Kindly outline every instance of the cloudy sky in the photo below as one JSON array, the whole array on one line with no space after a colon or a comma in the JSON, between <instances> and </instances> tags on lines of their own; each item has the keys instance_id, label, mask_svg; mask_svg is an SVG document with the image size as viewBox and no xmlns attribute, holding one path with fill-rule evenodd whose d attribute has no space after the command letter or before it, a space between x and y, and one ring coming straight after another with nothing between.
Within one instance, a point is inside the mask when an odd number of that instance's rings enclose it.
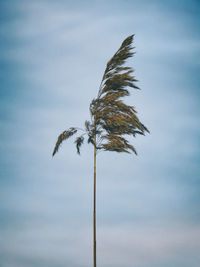
<instances>
[{"instance_id":1,"label":"cloudy sky","mask_svg":"<svg viewBox=\"0 0 200 267\"><path fill-rule=\"evenodd\" d=\"M200 130L199 118L200 114L199 72L200 52L200 3L196 0L139 0L64 1L30 0L0 0L0 7L0 190L0 267L85 267L92 266L92 220L93 152L92 147L85 144L82 149L82 156L77 156L73 139L63 145L58 154L52 159L51 154L59 133L72 126L82 126L85 120L89 118L89 104L97 94L99 84L107 62L128 35L135 34L134 44L136 55L127 63L134 68L141 91L133 91L127 102L135 106L138 112L140 120L150 129L151 135L139 136L131 141L138 151L138 156L104 152L98 155L97 162L97 263L101 267L198 267L200 260Z\"/></svg>"}]
</instances>

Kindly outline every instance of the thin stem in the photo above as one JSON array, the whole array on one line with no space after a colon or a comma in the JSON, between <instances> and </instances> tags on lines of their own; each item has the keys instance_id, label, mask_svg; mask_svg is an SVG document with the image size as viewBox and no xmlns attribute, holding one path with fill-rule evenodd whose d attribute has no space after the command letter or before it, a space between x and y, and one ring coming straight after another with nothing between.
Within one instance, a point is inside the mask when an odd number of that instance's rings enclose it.
<instances>
[{"instance_id":1,"label":"thin stem","mask_svg":"<svg viewBox=\"0 0 200 267\"><path fill-rule=\"evenodd\" d=\"M94 267L96 267L96 135L95 133L94 144L94 201L93 206L94 204L93 209L94 207L93 214L93 253Z\"/></svg>"}]
</instances>

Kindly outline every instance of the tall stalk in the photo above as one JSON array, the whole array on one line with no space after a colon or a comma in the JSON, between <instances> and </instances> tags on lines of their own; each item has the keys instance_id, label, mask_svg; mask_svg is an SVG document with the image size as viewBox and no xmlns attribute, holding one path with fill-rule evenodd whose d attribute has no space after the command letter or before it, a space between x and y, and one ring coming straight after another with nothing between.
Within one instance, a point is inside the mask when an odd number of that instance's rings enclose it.
<instances>
[{"instance_id":1,"label":"tall stalk","mask_svg":"<svg viewBox=\"0 0 200 267\"><path fill-rule=\"evenodd\" d=\"M96 267L96 137L95 135L94 150L94 194L93 198L94 196L93 202L94 200L93 207L93 263L94 267Z\"/></svg>"},{"instance_id":2,"label":"tall stalk","mask_svg":"<svg viewBox=\"0 0 200 267\"><path fill-rule=\"evenodd\" d=\"M133 75L134 70L130 67L124 66L126 60L134 55L132 44L134 35L131 35L124 40L120 47L114 55L108 62L99 88L97 98L93 99L90 105L90 109L91 121L85 121L85 130L77 127L72 127L63 132L59 135L53 152L53 156L58 152L59 148L63 141L74 135L79 131L81 131L81 135L75 139L75 142L78 154L80 154L80 148L84 141L85 136L87 138L87 142L92 144L94 147L94 182L93 225L93 266L96 267L96 156L98 151L107 151L124 152L128 153L132 152L137 155L134 145L133 147L126 138L128 136L145 135L145 132L150 132L140 121L136 114L137 114L134 106L127 105L122 101L122 97L129 96L129 88L139 89L135 84L137 81Z\"/></svg>"}]
</instances>

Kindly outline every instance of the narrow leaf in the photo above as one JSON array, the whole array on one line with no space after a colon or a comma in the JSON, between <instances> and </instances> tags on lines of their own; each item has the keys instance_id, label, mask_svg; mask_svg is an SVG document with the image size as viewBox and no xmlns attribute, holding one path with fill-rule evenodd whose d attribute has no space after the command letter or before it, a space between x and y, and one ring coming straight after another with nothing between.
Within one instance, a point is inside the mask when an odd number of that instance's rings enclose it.
<instances>
[{"instance_id":1,"label":"narrow leaf","mask_svg":"<svg viewBox=\"0 0 200 267\"><path fill-rule=\"evenodd\" d=\"M69 128L69 130L65 131L59 135L52 155L53 156L57 153L62 142L67 139L73 135L77 132L77 129L73 127Z\"/></svg>"}]
</instances>

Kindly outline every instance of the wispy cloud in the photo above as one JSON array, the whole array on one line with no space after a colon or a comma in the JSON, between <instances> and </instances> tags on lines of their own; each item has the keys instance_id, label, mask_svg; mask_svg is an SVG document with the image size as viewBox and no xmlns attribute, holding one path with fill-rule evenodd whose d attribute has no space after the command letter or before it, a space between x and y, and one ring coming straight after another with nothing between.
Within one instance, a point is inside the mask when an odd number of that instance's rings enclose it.
<instances>
[{"instance_id":1,"label":"wispy cloud","mask_svg":"<svg viewBox=\"0 0 200 267\"><path fill-rule=\"evenodd\" d=\"M98 231L98 253L99 265L106 266L125 266L130 267L134 265L141 266L169 266L173 264L177 266L188 266L186 265L198 266L200 244L199 240L200 234L199 226L193 225L192 229L187 224L161 225L158 222L150 225L143 224L139 225L135 224L124 224L100 227ZM37 263L39 267L43 264L51 266L63 266L66 264L72 264L69 266L88 266L91 262L91 243L92 231L87 227L82 226L80 230L80 223L75 223L72 227L66 221L57 223L56 228L54 224L39 224L23 226L23 229L19 228L13 232L11 231L6 233L6 239L4 242L4 247L0 247L4 266L25 266L28 262L28 266L33 266ZM5 256L13 255L6 258Z\"/></svg>"}]
</instances>

